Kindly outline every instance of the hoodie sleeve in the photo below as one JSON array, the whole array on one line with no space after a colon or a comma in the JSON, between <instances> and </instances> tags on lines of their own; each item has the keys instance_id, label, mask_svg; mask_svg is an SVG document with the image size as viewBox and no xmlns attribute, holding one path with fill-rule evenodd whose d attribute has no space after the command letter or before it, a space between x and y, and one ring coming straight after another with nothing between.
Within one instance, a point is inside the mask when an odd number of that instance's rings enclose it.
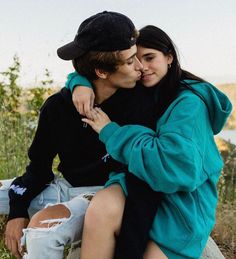
<instances>
[{"instance_id":1,"label":"hoodie sleeve","mask_svg":"<svg viewBox=\"0 0 236 259\"><path fill-rule=\"evenodd\" d=\"M199 138L199 136L204 135L204 131L206 127L208 118L208 113L206 108L202 101L197 97L191 98L182 98L171 107L171 111L166 116L166 122L161 126L157 132L145 127L137 125L129 125L121 127L117 124L113 122L104 127L99 136L101 140L105 143L108 153L115 159L123 163L128 165L128 170L138 177L142 180L148 183L153 190L168 193L173 193L179 191L193 191L206 180L207 176L203 175L202 164L202 157L199 151L199 144L204 146L204 136L202 136L202 143L197 144L195 140Z\"/></svg>"},{"instance_id":2,"label":"hoodie sleeve","mask_svg":"<svg viewBox=\"0 0 236 259\"><path fill-rule=\"evenodd\" d=\"M75 87L78 86L85 86L91 88L92 88L92 86L90 82L89 82L87 78L79 74L75 71L75 72L68 74L66 84L65 83L66 88L70 89L71 93L72 93Z\"/></svg>"},{"instance_id":3,"label":"hoodie sleeve","mask_svg":"<svg viewBox=\"0 0 236 259\"><path fill-rule=\"evenodd\" d=\"M28 218L28 214L27 210L30 204L31 200L35 197L53 180L54 176L52 169L52 163L54 158L56 154L55 145L52 143L53 139L48 116L47 110L44 106L41 111L38 125L34 139L30 147L28 154L30 161L29 165L27 166L26 171L22 176L16 178L11 185L9 191L10 207L10 211L9 215L8 220L15 218L21 217Z\"/></svg>"}]
</instances>

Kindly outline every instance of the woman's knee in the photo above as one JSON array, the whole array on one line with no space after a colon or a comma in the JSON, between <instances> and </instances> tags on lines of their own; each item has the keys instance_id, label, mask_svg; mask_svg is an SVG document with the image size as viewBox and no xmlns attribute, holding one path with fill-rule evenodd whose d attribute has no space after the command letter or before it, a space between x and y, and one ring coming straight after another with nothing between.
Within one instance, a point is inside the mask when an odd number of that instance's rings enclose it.
<instances>
[{"instance_id":1,"label":"woman's knee","mask_svg":"<svg viewBox=\"0 0 236 259\"><path fill-rule=\"evenodd\" d=\"M90 227L91 228L98 226L107 225L105 226L111 225L115 228L119 227L120 224L122 219L125 201L125 197L121 188L120 185L113 185L109 187L98 192L97 193L93 198L86 212L85 217L85 225Z\"/></svg>"},{"instance_id":2,"label":"woman's knee","mask_svg":"<svg viewBox=\"0 0 236 259\"><path fill-rule=\"evenodd\" d=\"M143 258L146 259L154 259L158 258L159 259L168 259L168 258L162 251L156 243L152 241L149 241Z\"/></svg>"}]
</instances>

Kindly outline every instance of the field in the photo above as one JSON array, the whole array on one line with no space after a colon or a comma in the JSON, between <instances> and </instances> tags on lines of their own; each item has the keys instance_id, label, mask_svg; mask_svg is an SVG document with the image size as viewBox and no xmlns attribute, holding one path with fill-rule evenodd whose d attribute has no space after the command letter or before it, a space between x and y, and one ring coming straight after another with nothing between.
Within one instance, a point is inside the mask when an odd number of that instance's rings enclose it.
<instances>
[{"instance_id":1,"label":"field","mask_svg":"<svg viewBox=\"0 0 236 259\"><path fill-rule=\"evenodd\" d=\"M218 85L217 87L227 95L230 99L233 105L233 110L231 115L228 121L227 120L227 124L225 128L226 129L236 129L236 84L224 84L222 85Z\"/></svg>"},{"instance_id":2,"label":"field","mask_svg":"<svg viewBox=\"0 0 236 259\"><path fill-rule=\"evenodd\" d=\"M39 108L46 97L57 89L53 87L53 82L48 71L45 72L46 79L42 81L40 86L30 89L21 89L17 84L17 79L19 76L19 60L15 57L13 66L1 75L5 78L0 83L0 179L10 178L21 175L24 171L24 169L28 162L27 155L27 150L33 137L37 123L37 117ZM231 259L236 258L235 236L236 238L236 147L217 138L217 144L220 150L225 163L221 178L219 182L219 203L217 211L217 222L213 232L212 236L219 246L227 259ZM229 96L234 104L234 111L226 126L227 129L236 129L236 84L217 86ZM0 259L13 258L4 247L3 242L3 237L5 218L0 215ZM57 160L54 166L56 169Z\"/></svg>"}]
</instances>

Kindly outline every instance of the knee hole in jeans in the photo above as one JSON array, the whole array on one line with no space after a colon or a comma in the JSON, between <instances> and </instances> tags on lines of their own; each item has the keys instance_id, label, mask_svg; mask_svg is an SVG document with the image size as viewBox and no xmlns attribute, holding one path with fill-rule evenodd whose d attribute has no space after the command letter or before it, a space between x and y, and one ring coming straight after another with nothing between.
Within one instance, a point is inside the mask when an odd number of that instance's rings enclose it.
<instances>
[{"instance_id":1,"label":"knee hole in jeans","mask_svg":"<svg viewBox=\"0 0 236 259\"><path fill-rule=\"evenodd\" d=\"M70 217L71 213L67 207L61 204L57 204L57 205L50 206L40 211L33 216L28 226L28 228L48 228L61 224Z\"/></svg>"}]
</instances>

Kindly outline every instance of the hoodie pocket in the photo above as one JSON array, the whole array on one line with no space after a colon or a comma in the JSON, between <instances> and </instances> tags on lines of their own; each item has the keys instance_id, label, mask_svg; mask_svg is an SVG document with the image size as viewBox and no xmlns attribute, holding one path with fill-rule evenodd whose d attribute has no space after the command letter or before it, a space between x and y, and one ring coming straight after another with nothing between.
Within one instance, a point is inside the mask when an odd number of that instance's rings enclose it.
<instances>
[{"instance_id":1,"label":"hoodie pocket","mask_svg":"<svg viewBox=\"0 0 236 259\"><path fill-rule=\"evenodd\" d=\"M154 225L150 234L152 239L162 246L172 251L179 252L185 248L192 240L194 236L194 234L186 220L185 217L176 204L173 201L169 200L162 205L157 212L156 219L155 217Z\"/></svg>"}]
</instances>

